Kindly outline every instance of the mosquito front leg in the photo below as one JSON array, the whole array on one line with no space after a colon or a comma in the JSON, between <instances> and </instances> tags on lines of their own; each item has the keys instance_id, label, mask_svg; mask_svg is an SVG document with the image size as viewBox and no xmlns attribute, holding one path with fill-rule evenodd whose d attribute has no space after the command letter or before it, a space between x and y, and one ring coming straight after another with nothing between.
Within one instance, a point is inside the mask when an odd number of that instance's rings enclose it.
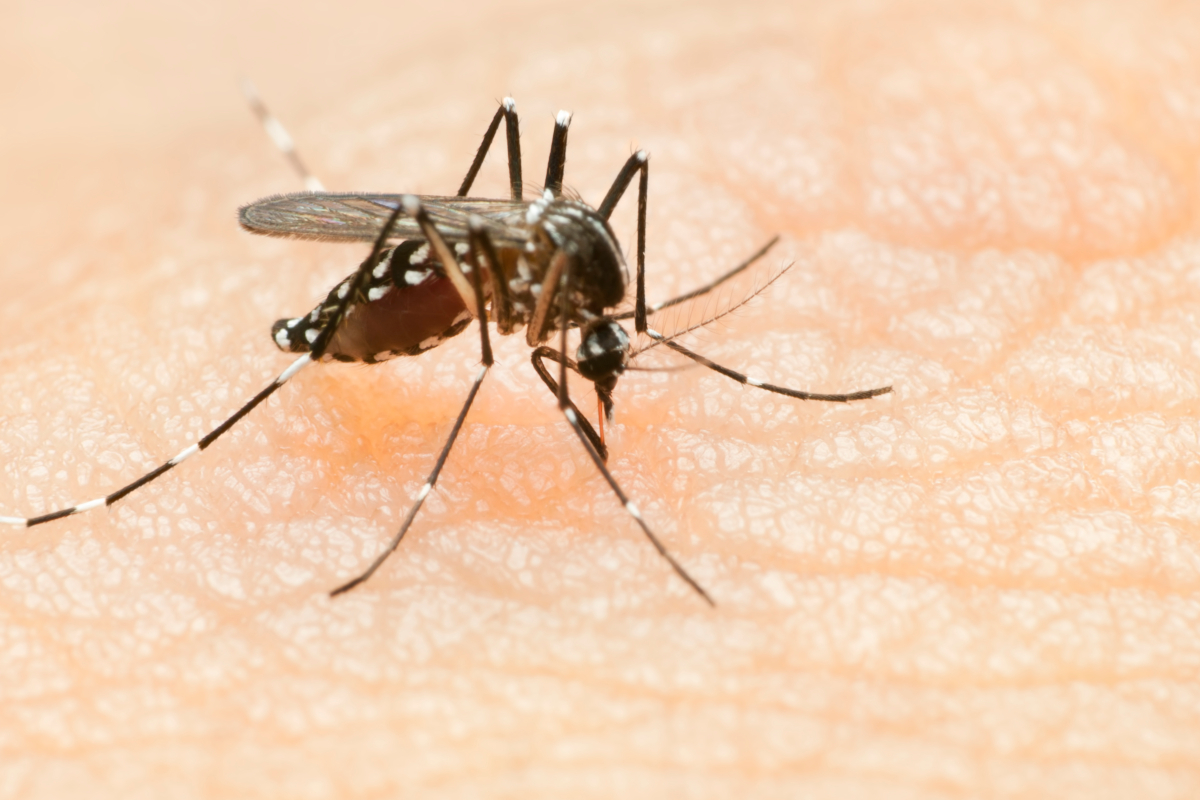
<instances>
[{"instance_id":1,"label":"mosquito front leg","mask_svg":"<svg viewBox=\"0 0 1200 800\"><path fill-rule=\"evenodd\" d=\"M892 386L877 388L842 394L831 394L815 393L788 388L764 382L723 366L670 340L653 330L648 329L646 333L654 340L706 367L740 383L762 389L766 391L804 400L814 400L830 402L847 402L868 399L892 392Z\"/></svg>"},{"instance_id":2,"label":"mosquito front leg","mask_svg":"<svg viewBox=\"0 0 1200 800\"><path fill-rule=\"evenodd\" d=\"M531 358L534 369L552 394L557 397L559 393L559 383L551 374L543 360L548 360L561 364L564 360L568 368L577 373L579 371L575 362L551 347L541 346L532 351ZM568 395L568 403L576 414L581 428L603 460L607 461L608 452L602 436L596 431L587 418L580 414L576 406ZM603 411L599 422L603 425Z\"/></svg>"},{"instance_id":3,"label":"mosquito front leg","mask_svg":"<svg viewBox=\"0 0 1200 800\"><path fill-rule=\"evenodd\" d=\"M664 310L705 295L715 290L728 281L745 271L757 262L779 242L779 235L772 238L753 254L733 268L709 283L680 295L648 307L646 312L653 313ZM635 311L628 311L612 316L616 320L623 320L635 317Z\"/></svg>"},{"instance_id":4,"label":"mosquito front leg","mask_svg":"<svg viewBox=\"0 0 1200 800\"><path fill-rule=\"evenodd\" d=\"M567 360L565 356L560 362L560 371L556 395L559 407L595 465L614 493L654 547L680 577L711 606L716 606L711 597L671 554L648 526L637 507L628 497L610 472L603 458L583 428L582 420L569 396L567 382ZM570 286L571 259L566 259L561 274L558 296L561 311L560 328L560 350L565 352L571 313L570 293L566 287Z\"/></svg>"}]
</instances>

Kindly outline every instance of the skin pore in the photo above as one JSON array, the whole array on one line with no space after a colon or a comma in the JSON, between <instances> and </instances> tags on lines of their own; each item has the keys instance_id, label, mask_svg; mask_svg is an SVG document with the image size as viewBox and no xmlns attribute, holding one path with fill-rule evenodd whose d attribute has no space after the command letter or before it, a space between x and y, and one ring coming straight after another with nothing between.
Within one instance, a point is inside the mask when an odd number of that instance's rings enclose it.
<instances>
[{"instance_id":1,"label":"skin pore","mask_svg":"<svg viewBox=\"0 0 1200 800\"><path fill-rule=\"evenodd\" d=\"M350 7L332 21L321 6L296 3L285 24L216 6L203 23L129 8L90 27L28 12L17 28L27 49L1 48L19 82L7 94L2 169L10 200L1 227L0 514L36 514L105 494L187 447L291 363L268 339L272 321L305 312L359 262L367 248L260 239L237 230L235 208L258 197L302 188L240 103L234 70L249 73L330 189L452 193L500 97L517 98L528 183L541 183L555 111L574 110L565 183L596 204L633 147L651 152L647 283L652 303L705 282L780 233L769 265L794 267L749 307L687 341L702 353L763 380L822 393L895 385L894 395L842 406L774 397L700 369L624 376L609 467L666 545L717 600L710 610L668 570L597 475L530 367L521 337L492 337L498 361L420 518L396 554L368 584L332 602L325 593L363 568L394 532L435 459L479 363L474 327L431 354L378 366L311 367L205 453L110 510L0 535L0 791L16 796L341 797L443 796L1188 797L1200 789L1197 666L1200 661L1200 245L1195 216L1200 127L1200 13L1172 4L763 4L734 16L723 4L513 9L403 13L393 5ZM504 196L502 147L487 162L478 193ZM632 254L634 191L614 214L614 230Z\"/></svg>"}]
</instances>

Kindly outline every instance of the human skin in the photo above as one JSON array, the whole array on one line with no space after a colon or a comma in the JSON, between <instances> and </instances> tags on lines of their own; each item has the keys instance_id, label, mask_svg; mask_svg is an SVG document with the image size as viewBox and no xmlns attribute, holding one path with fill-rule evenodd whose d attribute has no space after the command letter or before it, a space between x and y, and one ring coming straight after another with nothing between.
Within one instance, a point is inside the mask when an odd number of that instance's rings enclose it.
<instances>
[{"instance_id":1,"label":"human skin","mask_svg":"<svg viewBox=\"0 0 1200 800\"><path fill-rule=\"evenodd\" d=\"M718 602L709 609L668 570L595 472L530 367L521 337L495 338L498 359L435 491L400 549L368 584L334 601L326 592L362 569L393 533L434 462L480 360L475 327L431 354L374 367L310 367L209 450L109 510L0 535L0 795L22 797L752 796L756 797L1190 797L1200 790L1200 602L1200 402L1200 250L1195 211L1200 133L1200 12L1166 4L908 4L829 7L763 4L731 16L716 5L426 10L416 19L396 7L290 5L286 21L215 7L203 22L130 6L90 27L31 9L11 27L6 105L0 376L0 514L38 514L109 492L190 445L290 363L268 340L271 321L306 311L362 258L366 248L258 239L236 229L237 205L300 185L238 104L236 70L251 74L330 189L448 193L456 187L500 96L517 97L528 181L540 181L554 111L574 110L566 182L596 203L633 146L651 151L648 265L651 301L703 283L780 233L770 265L795 264L765 295L690 342L710 357L764 379L816 392L895 386L893 395L848 405L802 403L744 387L699 369L623 378L611 469L665 543ZM495 151L479 189L502 193L503 151ZM614 217L618 235L632 248L632 194ZM103 99L65 91L71 69Z\"/></svg>"}]
</instances>

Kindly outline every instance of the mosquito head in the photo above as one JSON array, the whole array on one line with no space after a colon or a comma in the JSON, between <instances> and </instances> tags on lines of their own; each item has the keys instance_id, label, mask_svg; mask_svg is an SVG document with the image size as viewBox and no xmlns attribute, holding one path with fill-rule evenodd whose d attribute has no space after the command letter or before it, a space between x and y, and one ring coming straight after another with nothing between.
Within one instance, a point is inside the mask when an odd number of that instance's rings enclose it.
<instances>
[{"instance_id":1,"label":"mosquito head","mask_svg":"<svg viewBox=\"0 0 1200 800\"><path fill-rule=\"evenodd\" d=\"M597 393L605 403L606 415L611 417L611 394L620 375L625 371L630 351L630 338L620 324L609 318L602 318L588 324L583 330L576 358L580 375L595 384Z\"/></svg>"}]
</instances>

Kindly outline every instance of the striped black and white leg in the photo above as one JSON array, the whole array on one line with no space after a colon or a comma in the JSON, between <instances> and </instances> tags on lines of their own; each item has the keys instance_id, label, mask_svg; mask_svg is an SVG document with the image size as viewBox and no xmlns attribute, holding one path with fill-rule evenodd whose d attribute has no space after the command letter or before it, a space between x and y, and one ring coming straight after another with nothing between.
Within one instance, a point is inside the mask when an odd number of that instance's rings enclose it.
<instances>
[{"instance_id":1,"label":"striped black and white leg","mask_svg":"<svg viewBox=\"0 0 1200 800\"><path fill-rule=\"evenodd\" d=\"M636 274L636 297L633 315L637 333L646 335L700 364L740 383L798 399L834 402L848 402L875 397L893 391L890 386L842 394L829 394L806 392L763 382L723 366L672 341L648 327L645 291L645 238L648 186L648 155L643 151L638 151L628 159L599 207L600 214L607 219L631 182L634 174L639 173ZM668 302L674 304L702 294L746 268L765 253L775 243L775 238L746 262L708 286ZM667 307L664 303L657 308Z\"/></svg>"},{"instance_id":2,"label":"striped black and white leg","mask_svg":"<svg viewBox=\"0 0 1200 800\"><path fill-rule=\"evenodd\" d=\"M711 606L715 606L715 602L703 587L686 571L649 527L638 508L624 491L609 470L604 460L583 427L583 419L570 399L567 382L567 358L559 359L560 369L556 395L559 407L598 470L629 514L639 526L646 537L681 579ZM570 313L570 294L567 288L570 284L571 259L567 259L559 283L558 295L561 309L560 328L560 354L566 352Z\"/></svg>"},{"instance_id":3,"label":"striped black and white leg","mask_svg":"<svg viewBox=\"0 0 1200 800\"><path fill-rule=\"evenodd\" d=\"M0 523L30 527L94 509L111 505L163 475L184 461L204 450L312 361L311 354L304 354L285 370L268 386L256 395L231 416L198 441L186 448L173 458L129 484L103 497L36 517L29 518L0 516Z\"/></svg>"},{"instance_id":4,"label":"striped black and white leg","mask_svg":"<svg viewBox=\"0 0 1200 800\"><path fill-rule=\"evenodd\" d=\"M523 192L523 184L518 116L515 109L515 101L510 97L506 97L502 101L489 126L486 131L468 172L456 193L457 197L465 197L469 192L493 141L501 120L505 121L511 199L521 201Z\"/></svg>"},{"instance_id":5,"label":"striped black and white leg","mask_svg":"<svg viewBox=\"0 0 1200 800\"><path fill-rule=\"evenodd\" d=\"M694 299L702 297L717 289L722 285L745 271L755 264L780 241L777 234L753 254L733 268L707 284L665 301L647 306L647 313L655 313L675 306ZM634 318L636 311L627 311L613 316L616 321Z\"/></svg>"},{"instance_id":6,"label":"striped black and white leg","mask_svg":"<svg viewBox=\"0 0 1200 800\"><path fill-rule=\"evenodd\" d=\"M324 192L325 188L319 179L312 175L296 150L294 140L283 125L270 111L263 101L254 84L245 78L242 82L242 89L248 103L277 149L282 153L302 180L306 189L312 192Z\"/></svg>"},{"instance_id":7,"label":"striped black and white leg","mask_svg":"<svg viewBox=\"0 0 1200 800\"><path fill-rule=\"evenodd\" d=\"M578 366L573 360L565 356L555 349L545 346L540 346L531 353L531 362L538 375L553 395L559 397L559 383L551 374L544 361L549 360L561 365L565 359L567 368L578 374ZM583 416L568 395L567 402L576 415L581 428L601 457L606 463L608 453L603 438L590 423L587 418ZM605 413L601 410L599 419L602 426Z\"/></svg>"},{"instance_id":8,"label":"striped black and white leg","mask_svg":"<svg viewBox=\"0 0 1200 800\"><path fill-rule=\"evenodd\" d=\"M725 367L668 339L652 329L647 329L646 334L654 340L702 365L739 383L797 399L841 403L867 399L889 393L893 390L890 386L848 393L827 394L802 391L767 383Z\"/></svg>"},{"instance_id":9,"label":"striped black and white leg","mask_svg":"<svg viewBox=\"0 0 1200 800\"><path fill-rule=\"evenodd\" d=\"M470 231L471 252L476 264L470 272L472 288L479 313L482 363L460 412L431 472L419 491L399 530L372 563L361 574L332 591L330 596L337 596L353 589L370 578L398 547L413 523L426 498L433 489L463 426L467 415L493 362L493 355L490 343L483 286L483 272L478 263L481 252L485 252L482 243L482 228L473 224ZM411 214L415 217L420 213L419 204L407 203Z\"/></svg>"}]
</instances>

